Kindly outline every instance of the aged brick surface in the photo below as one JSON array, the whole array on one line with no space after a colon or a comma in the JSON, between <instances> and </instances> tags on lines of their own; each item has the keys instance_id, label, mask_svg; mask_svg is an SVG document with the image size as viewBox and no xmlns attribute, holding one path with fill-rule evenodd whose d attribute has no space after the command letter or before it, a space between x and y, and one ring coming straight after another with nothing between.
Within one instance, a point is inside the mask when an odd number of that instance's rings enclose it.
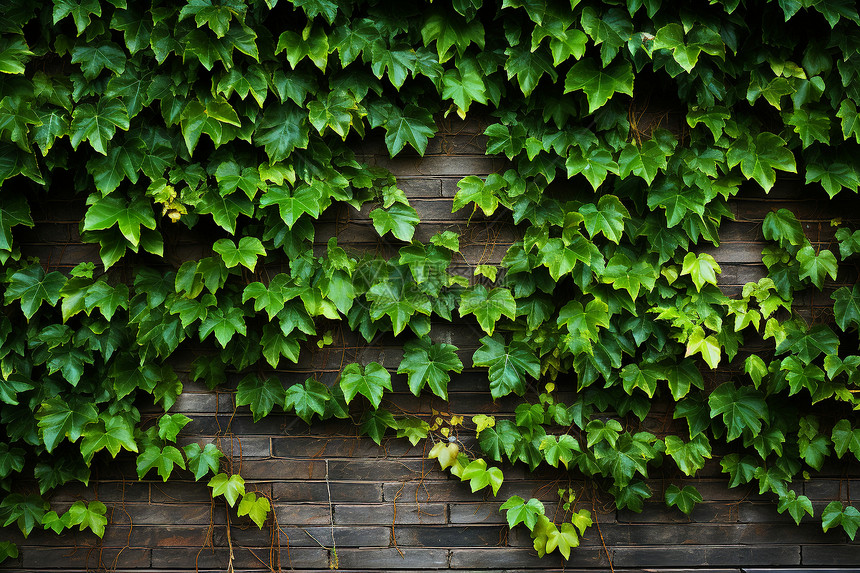
<instances>
[{"instance_id":1,"label":"aged brick surface","mask_svg":"<svg viewBox=\"0 0 860 573\"><path fill-rule=\"evenodd\" d=\"M163 483L154 472L138 483L133 455L97 464L90 486L72 485L57 490L51 507L61 511L78 499L104 501L111 522L102 541L90 533L68 530L61 537L35 530L27 540L14 528L4 528L3 537L20 545L22 556L0 566L9 571L81 570L225 572L232 542L235 571L299 570L324 572L335 566L342 572L442 570L481 573L552 571L574 573L609 571L610 561L616 573L781 573L815 567L846 573L860 564L860 544L850 543L840 529L823 533L819 513L830 499L849 499L860 490L860 463L842 461L828 462L816 479L792 485L811 499L817 515L797 528L789 514L778 515L773 498L758 495L757 483L729 490L719 460L727 451L717 451L696 479L684 479L669 462L666 474L655 468L646 481L654 494L641 513L603 509L605 499L581 501L601 525L590 528L566 562L556 553L538 560L528 531L522 525L510 531L498 506L511 495L542 500L548 516L561 515L556 489L584 490L578 473L544 468L532 475L524 467L504 465L505 482L498 494L472 494L467 484L439 470L435 461L423 459L424 449L389 437L380 446L357 434L352 422L333 420L309 426L279 410L255 424L247 407L235 408L233 393L242 375L232 373L218 393L188 379L191 361L206 347L191 339L173 364L187 390L172 409L192 417L179 442L215 443L227 454L247 481L247 488L272 497L275 512L261 531L218 498L214 503L204 480L195 483L190 472L178 473L182 480ZM460 234L461 255L454 258L450 271L473 280L476 264L498 264L508 247L524 233L501 208L492 218L468 207L452 213L453 200L463 175L485 176L511 167L504 158L484 157L486 120L443 120L441 133L430 141L424 159L407 152L392 160L381 140L364 141L356 150L359 160L391 169L422 219L414 238L425 242L439 231L452 230ZM860 224L860 204L853 196L826 203L822 194L786 177L768 195L748 184L728 205L736 219L722 224L720 247L702 243L697 251L711 253L723 268L718 282L728 296L738 296L744 284L763 277L761 223L768 212L785 207L796 213L814 246L835 250L833 217ZM386 396L401 411L428 414L434 409L464 415L484 413L510 419L520 398L488 399L486 373L470 366L482 332L455 317L454 322L433 322L434 341L456 344L466 369L449 382L450 404L428 395L412 396L402 375L393 376L394 393ZM402 338L384 334L370 344L347 330L334 344L322 351L303 351L298 364L282 363L275 374L287 386L313 376L326 385L336 384L343 363L376 361L395 370L402 359ZM54 199L32 209L37 228L20 230L22 250L66 271L82 260L98 260L98 246L77 243L82 209ZM331 236L351 252L375 252L395 257L402 243L377 235L368 216L372 205L358 211L345 205L328 208L315 227L315 254L321 257ZM706 499L688 517L662 503L666 486L693 484ZM751 353L772 353L772 341L752 340L731 364L705 376L712 386L743 372L743 360ZM178 226L166 230L178 261L209 255L192 233ZM639 428L661 435L687 432L686 422L673 420L659 401ZM823 292L806 293L795 301L795 310L805 317L825 310L837 285L827 284ZM474 436L459 436L464 448L477 451ZM559 383L558 399L570 400L563 381ZM264 269L270 274L288 270L281 263ZM145 407L144 415L154 420L161 410ZM857 268L846 269L849 281L857 280ZM28 492L37 484L15 484ZM280 545L280 564L271 547ZM547 193L564 193L557 185Z\"/></svg>"}]
</instances>

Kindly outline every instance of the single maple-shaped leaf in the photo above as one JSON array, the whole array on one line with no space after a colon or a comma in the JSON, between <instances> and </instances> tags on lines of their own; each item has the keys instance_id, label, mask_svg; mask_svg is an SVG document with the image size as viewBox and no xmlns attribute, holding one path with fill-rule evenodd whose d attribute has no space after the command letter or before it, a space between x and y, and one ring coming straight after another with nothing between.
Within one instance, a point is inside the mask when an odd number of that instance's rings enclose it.
<instances>
[{"instance_id":1,"label":"single maple-shaped leaf","mask_svg":"<svg viewBox=\"0 0 860 573\"><path fill-rule=\"evenodd\" d=\"M834 292L831 296L834 301L834 317L838 326L844 331L847 331L851 325L860 328L860 285L855 284L852 290L845 286L841 287Z\"/></svg>"},{"instance_id":2,"label":"single maple-shaped leaf","mask_svg":"<svg viewBox=\"0 0 860 573\"><path fill-rule=\"evenodd\" d=\"M624 220L629 218L630 214L619 198L613 195L603 195L596 204L588 203L579 208L579 213L583 215L585 228L593 240L597 234L602 234L611 241L618 244L622 236L624 228Z\"/></svg>"},{"instance_id":3,"label":"single maple-shaped leaf","mask_svg":"<svg viewBox=\"0 0 860 573\"><path fill-rule=\"evenodd\" d=\"M103 413L98 422L86 426L82 434L81 453L88 464L96 452L106 448L114 458L123 449L137 453L138 448L134 438L134 423L127 416L119 415L111 415Z\"/></svg>"},{"instance_id":4,"label":"single maple-shaped leaf","mask_svg":"<svg viewBox=\"0 0 860 573\"><path fill-rule=\"evenodd\" d=\"M166 482L172 472L175 465L185 470L185 461L180 450L172 446L168 445L162 448L154 445L151 445L138 455L137 462L137 472L140 480L154 467L163 479Z\"/></svg>"},{"instance_id":5,"label":"single maple-shaped leaf","mask_svg":"<svg viewBox=\"0 0 860 573\"><path fill-rule=\"evenodd\" d=\"M772 188L776 180L776 170L797 173L794 154L786 147L786 142L774 133L764 132L759 134L754 138L747 133L734 141L727 152L727 161L730 168L740 165L741 171L745 178L756 180L767 193Z\"/></svg>"},{"instance_id":6,"label":"single maple-shaped leaf","mask_svg":"<svg viewBox=\"0 0 860 573\"><path fill-rule=\"evenodd\" d=\"M203 449L198 443L194 442L185 446L183 449L187 460L188 468L194 475L197 482L211 471L214 475L219 471L220 459L223 455L221 451L213 444L206 444Z\"/></svg>"},{"instance_id":7,"label":"single maple-shaped leaf","mask_svg":"<svg viewBox=\"0 0 860 573\"><path fill-rule=\"evenodd\" d=\"M591 146L585 150L579 147L572 147L565 163L565 167L569 178L580 173L584 175L595 191L606 179L609 173L619 174L619 164L614 160L610 150L602 146Z\"/></svg>"},{"instance_id":8,"label":"single maple-shaped leaf","mask_svg":"<svg viewBox=\"0 0 860 573\"><path fill-rule=\"evenodd\" d=\"M615 290L626 290L632 299L636 301L641 289L652 290L658 277L657 271L653 265L646 259L639 260L634 263L625 255L620 253L613 256L608 262L600 278L601 282L612 285Z\"/></svg>"},{"instance_id":9,"label":"single maple-shaped leaf","mask_svg":"<svg viewBox=\"0 0 860 573\"><path fill-rule=\"evenodd\" d=\"M538 516L545 514L545 508L542 502L537 499L532 498L527 501L520 497L515 495L506 500L500 507L499 511L506 511L506 519L510 528L514 527L520 523L524 523L529 530L533 530L537 522Z\"/></svg>"},{"instance_id":10,"label":"single maple-shaped leaf","mask_svg":"<svg viewBox=\"0 0 860 573\"><path fill-rule=\"evenodd\" d=\"M96 535L101 538L104 534L104 530L108 520L106 516L107 510L106 506L100 501L96 500L88 502L82 500L78 500L72 504L67 513L63 518L67 523L67 527L79 526L79 530L89 529Z\"/></svg>"},{"instance_id":11,"label":"single maple-shaped leaf","mask_svg":"<svg viewBox=\"0 0 860 573\"><path fill-rule=\"evenodd\" d=\"M443 399L447 401L447 386L450 379L449 371L460 373L463 369L463 365L456 353L457 347L447 343L433 344L427 337L413 341L407 342L404 346L404 356L397 371L398 374L407 374L409 388L415 396L419 395L424 386L428 385L433 393Z\"/></svg>"},{"instance_id":12,"label":"single maple-shaped leaf","mask_svg":"<svg viewBox=\"0 0 860 573\"><path fill-rule=\"evenodd\" d=\"M706 284L717 285L716 274L721 273L721 269L712 255L705 253L700 253L698 256L690 252L685 255L682 265L681 275L690 275L696 288L697 292L701 292L702 287Z\"/></svg>"},{"instance_id":13,"label":"single maple-shaped leaf","mask_svg":"<svg viewBox=\"0 0 860 573\"><path fill-rule=\"evenodd\" d=\"M41 265L35 264L13 273L8 280L8 285L4 294L4 301L7 306L14 300L19 300L22 312L28 320L35 314L43 303L47 302L50 306L54 306L60 299L61 290L66 283L65 277L60 273L56 271L46 274Z\"/></svg>"},{"instance_id":14,"label":"single maple-shaped leaf","mask_svg":"<svg viewBox=\"0 0 860 573\"><path fill-rule=\"evenodd\" d=\"M675 506L683 512L688 515L692 512L696 504L703 501L701 494L697 491L695 487L691 485L686 485L682 490L672 483L666 490L665 495L666 505L670 507Z\"/></svg>"},{"instance_id":15,"label":"single maple-shaped leaf","mask_svg":"<svg viewBox=\"0 0 860 573\"><path fill-rule=\"evenodd\" d=\"M326 410L326 403L333 398L328 388L323 384L312 379L307 379L304 384L294 384L287 389L285 396L284 409L286 410L293 409L300 418L308 424L316 413L320 418L324 417Z\"/></svg>"},{"instance_id":16,"label":"single maple-shaped leaf","mask_svg":"<svg viewBox=\"0 0 860 573\"><path fill-rule=\"evenodd\" d=\"M785 247L789 245L799 246L805 242L806 238L800 223L792 212L782 207L780 210L768 212L762 224L762 232L765 239L779 242L781 246Z\"/></svg>"},{"instance_id":17,"label":"single maple-shaped leaf","mask_svg":"<svg viewBox=\"0 0 860 573\"><path fill-rule=\"evenodd\" d=\"M540 363L534 351L526 343L514 341L509 345L505 345L501 337L497 335L492 337L486 336L480 339L481 347L473 354L473 366L480 366L487 367L491 393L493 400L513 392L521 396L525 392L526 373L536 379L540 376Z\"/></svg>"},{"instance_id":18,"label":"single maple-shaped leaf","mask_svg":"<svg viewBox=\"0 0 860 573\"><path fill-rule=\"evenodd\" d=\"M266 251L259 239L254 237L244 237L240 239L238 246L230 239L223 238L218 240L213 246L213 250L221 255L223 261L227 268L233 268L240 264L253 272L255 268L258 256L266 256Z\"/></svg>"},{"instance_id":19,"label":"single maple-shaped leaf","mask_svg":"<svg viewBox=\"0 0 860 573\"><path fill-rule=\"evenodd\" d=\"M680 470L688 476L694 476L699 469L703 468L705 464L705 460L711 458L711 445L704 433L700 433L688 442L684 443L679 437L670 435L665 438L666 453L672 457Z\"/></svg>"},{"instance_id":20,"label":"single maple-shaped leaf","mask_svg":"<svg viewBox=\"0 0 860 573\"><path fill-rule=\"evenodd\" d=\"M285 395L283 385L277 378L271 377L263 378L255 374L250 374L241 380L237 388L236 397L236 406L248 405L256 422L269 414L275 405L284 405Z\"/></svg>"},{"instance_id":21,"label":"single maple-shaped leaf","mask_svg":"<svg viewBox=\"0 0 860 573\"><path fill-rule=\"evenodd\" d=\"M386 209L380 208L372 210L369 215L373 222L373 226L379 235L382 236L389 232L396 238L402 241L409 242L412 240L416 226L420 220L416 210L409 205L405 205L401 203L395 203Z\"/></svg>"},{"instance_id":22,"label":"single maple-shaped leaf","mask_svg":"<svg viewBox=\"0 0 860 573\"><path fill-rule=\"evenodd\" d=\"M492 335L495 329L495 325L502 316L506 316L512 320L516 320L516 301L508 288L496 287L488 291L484 286L479 284L471 287L461 294L459 313L462 318L468 314L474 314L480 326L487 334Z\"/></svg>"},{"instance_id":23,"label":"single maple-shaped leaf","mask_svg":"<svg viewBox=\"0 0 860 573\"><path fill-rule=\"evenodd\" d=\"M373 405L374 409L378 409L385 389L392 391L390 372L376 362L370 362L363 371L359 364L349 364L342 371L339 384L343 392L348 405L357 394L363 394Z\"/></svg>"},{"instance_id":24,"label":"single maple-shaped leaf","mask_svg":"<svg viewBox=\"0 0 860 573\"><path fill-rule=\"evenodd\" d=\"M88 140L93 149L103 155L107 155L107 145L113 137L117 128L124 130L129 130L129 119L125 105L119 99L102 97L96 105L86 103L76 106L72 115L70 139L73 148L77 149L82 140Z\"/></svg>"},{"instance_id":25,"label":"single maple-shaped leaf","mask_svg":"<svg viewBox=\"0 0 860 573\"><path fill-rule=\"evenodd\" d=\"M141 195L136 195L128 202L117 196L112 195L99 199L88 208L84 220L83 229L96 231L108 229L115 226L119 229L123 236L133 247L137 247L141 242L142 234L141 228L156 229L156 221L152 209L151 200Z\"/></svg>"},{"instance_id":26,"label":"single maple-shaped leaf","mask_svg":"<svg viewBox=\"0 0 860 573\"><path fill-rule=\"evenodd\" d=\"M465 177L457 183L458 189L453 202L452 213L460 210L470 203L474 203L474 209L480 208L485 216L492 216L499 204L498 192L506 186L506 182L497 174L490 174L485 180L473 175Z\"/></svg>"},{"instance_id":27,"label":"single maple-shaped leaf","mask_svg":"<svg viewBox=\"0 0 860 573\"><path fill-rule=\"evenodd\" d=\"M283 161L297 148L302 149L307 148L309 140L308 115L303 109L291 103L269 104L255 129L253 139L256 144L263 145L271 163Z\"/></svg>"},{"instance_id":28,"label":"single maple-shaped leaf","mask_svg":"<svg viewBox=\"0 0 860 573\"><path fill-rule=\"evenodd\" d=\"M824 249L816 254L815 250L811 245L807 245L799 250L796 257L800 265L800 270L799 277L801 280L805 278L810 278L811 282L820 290L823 286L824 278L828 275L835 281L837 277L838 264L836 258L830 250Z\"/></svg>"},{"instance_id":29,"label":"single maple-shaped leaf","mask_svg":"<svg viewBox=\"0 0 860 573\"><path fill-rule=\"evenodd\" d=\"M384 124L386 132L385 141L391 157L400 152L407 143L421 155L423 155L430 138L434 136L436 127L435 121L428 110L409 104L401 112L398 108L391 112Z\"/></svg>"},{"instance_id":30,"label":"single maple-shaped leaf","mask_svg":"<svg viewBox=\"0 0 860 573\"><path fill-rule=\"evenodd\" d=\"M254 492L246 492L243 496L238 507L237 512L238 516L249 516L261 530L269 513L271 510L271 505L268 498L262 496L258 497Z\"/></svg>"},{"instance_id":31,"label":"single maple-shaped leaf","mask_svg":"<svg viewBox=\"0 0 860 573\"><path fill-rule=\"evenodd\" d=\"M234 474L229 476L225 473L219 473L209 480L208 486L212 488L212 495L215 496L223 495L231 507L234 506L239 497L245 495L245 481L240 475Z\"/></svg>"},{"instance_id":32,"label":"single maple-shaped leaf","mask_svg":"<svg viewBox=\"0 0 860 573\"><path fill-rule=\"evenodd\" d=\"M728 429L727 440L732 441L741 435L744 430L748 430L754 435L761 431L763 421L768 422L769 414L767 405L760 391L747 386L737 387L730 382L723 384L714 390L708 399L712 419L721 414L723 421Z\"/></svg>"},{"instance_id":33,"label":"single maple-shaped leaf","mask_svg":"<svg viewBox=\"0 0 860 573\"><path fill-rule=\"evenodd\" d=\"M633 91L634 76L631 64L626 60L607 67L600 66L591 58L580 60L569 70L565 79L564 93L582 90L588 99L589 115L606 104L615 93L623 93L632 97Z\"/></svg>"}]
</instances>

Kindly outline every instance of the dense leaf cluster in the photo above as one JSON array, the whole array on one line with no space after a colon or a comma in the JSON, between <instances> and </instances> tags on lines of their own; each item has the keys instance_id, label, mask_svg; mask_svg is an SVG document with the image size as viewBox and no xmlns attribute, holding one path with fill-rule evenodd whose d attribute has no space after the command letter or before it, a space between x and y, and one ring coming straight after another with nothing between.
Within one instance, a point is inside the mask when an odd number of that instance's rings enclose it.
<instances>
[{"instance_id":1,"label":"dense leaf cluster","mask_svg":"<svg viewBox=\"0 0 860 573\"><path fill-rule=\"evenodd\" d=\"M350 417L378 443L390 429L413 442L435 440L430 455L476 490L498 491L504 476L486 460L567 467L609 490L619 507L642 510L649 468L666 462L692 477L723 443L722 467L733 487L757 480L798 522L814 508L790 486L799 474L820 469L829 457L860 456L860 432L849 415L857 404L860 285L834 291L833 323L805 320L791 311L796 293L845 277L841 263L860 253L860 231L837 230L838 253L811 243L790 210L770 212L763 222L765 277L731 299L716 287L720 266L697 246L718 243L720 223L731 216L726 203L743 185L771 190L779 172L797 173L812 192L855 193L860 185L860 16L850 0L719 1L673 4L652 0L457 0L424 4L377 0L191 0L185 3L114 0L12 1L0 13L0 259L4 267L0 357L0 477L9 492L0 503L0 525L55 530L77 526L103 534L105 505L81 501L59 516L42 497L64 482L87 481L93 457L135 452L140 478L153 471L166 480L177 467L209 480L212 491L262 526L271 505L222 466L215 446L174 445L188 418L176 413L142 425L138 406L152 400L168 411L183 389L169 359L188 340L209 343L215 351L195 361L191 377L220 385L227 369L241 373L235 400L259 419L275 411L292 411L305 420ZM487 176L462 179L453 206L509 216L522 232L498 267L478 267L487 284L473 284L447 271L461 244L455 232L438 233L426 244L412 240L419 217L389 172L357 162L351 148L364 137L382 137L392 157L409 147L422 155L436 130L435 113L489 116L487 153L506 156L510 167ZM331 320L369 341L388 331L402 343L409 389L446 398L451 374L469 366L487 369L489 398L535 395L517 407L515 419L473 418L484 459L461 453L455 438L463 420L397 418L383 407L392 373L379 363L346 365L332 388L312 379L289 387L260 367L296 362L309 341L325 346ZM47 193L84 204L81 239L100 246L100 262L81 263L67 276L21 256L16 230L35 225L29 208ZM323 256L314 253L315 221L336 203L359 208L368 202L375 232L400 250L391 258L350 253L331 238ZM509 525L526 524L539 551L568 554L592 519L564 489L565 522L550 522L540 502L513 497L503 505ZM454 346L434 340L431 324L460 316L485 332L469 365L462 362ZM746 336L773 341L774 353L746 358L744 376L707 388L700 372L736 358ZM198 260L176 261L164 236L171 224L201 231L212 253ZM690 431L659 437L618 420L644 419L659 396ZM822 514L824 530L841 525L852 538L860 522L858 510L835 499ZM669 130L639 126L640 110L650 97L684 120ZM665 502L689 513L701 497L690 484L666 489ZM561 403L552 392L558 384L578 392L574 403ZM40 493L11 491L21 476L37 481ZM370 404L359 415L350 403ZM539 379L546 391L529 393Z\"/></svg>"}]
</instances>

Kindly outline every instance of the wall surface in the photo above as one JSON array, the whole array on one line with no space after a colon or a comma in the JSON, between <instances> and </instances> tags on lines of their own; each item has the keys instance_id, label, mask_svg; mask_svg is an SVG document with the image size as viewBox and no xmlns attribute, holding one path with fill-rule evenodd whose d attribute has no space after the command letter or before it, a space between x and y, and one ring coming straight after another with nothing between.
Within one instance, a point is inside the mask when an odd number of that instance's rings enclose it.
<instances>
[{"instance_id":1,"label":"wall surface","mask_svg":"<svg viewBox=\"0 0 860 573\"><path fill-rule=\"evenodd\" d=\"M860 561L860 543L849 543L841 529L823 534L819 514L827 500L860 495L860 468L845 461L825 468L815 480L791 485L814 501L817 516L796 527L787 513L779 516L772 498L758 495L756 482L730 491L720 469L719 451L693 481L671 471L651 474L652 499L641 514L610 509L605 498L566 472L529 474L523 466L503 466L506 481L497 498L476 495L404 439L388 438L380 448L367 437L357 437L353 424L319 423L309 426L292 416L273 414L255 425L246 407L235 408L232 391L237 378L213 392L187 379L188 366L198 349L188 348L184 363L175 364L185 383L185 392L172 410L192 417L179 440L217 443L245 478L249 487L275 499L275 517L262 529L226 510L222 498L213 503L204 484L187 481L137 480L133 457L123 456L95 467L90 487L65 487L52 498L52 507L62 509L78 499L99 499L108 506L110 523L102 541L90 533L32 534L27 540L8 527L1 534L19 545L21 556L0 566L2 570L226 571L232 546L234 571L302 570L383 571L422 570L598 570L691 569L728 572L817 568L855 570ZM441 229L460 233L463 257L453 265L470 277L477 263L497 263L519 232L503 214L492 220L467 210L450 213L458 179L466 175L484 175L505 167L504 160L485 156L482 123L444 121L423 158L402 156L390 160L382 144L358 148L359 159L391 169L422 219L415 238L424 241ZM763 275L761 221L769 210L784 207L794 211L814 245L833 247L831 218L860 224L860 203L854 197L825 203L818 192L786 178L768 195L746 189L730 205L737 221L723 225L721 247L708 249L722 266L721 285L729 295ZM510 531L498 509L501 501L514 494L544 500L548 515L561 510L557 490L571 486L579 493L579 506L591 509L596 522L565 564L557 554L538 560L523 526ZM347 332L334 331L334 344L321 350L304 348L298 366L282 361L279 374L286 385L313 377L331 386L344 363L377 361L394 370L401 359L394 341L383 336L369 344ZM35 230L22 236L25 254L38 256L52 269L67 270L81 260L98 261L97 246L79 244L77 225L83 213L71 212L65 203L52 200L34 208ZM485 373L467 368L449 384L450 406L429 396L412 397L402 376L396 376L391 411L430 414L434 408L450 408L445 414L510 416L516 401L488 400ZM380 241L364 211L332 207L315 235L322 249L331 235L350 248L394 252L398 246ZM462 361L469 367L479 336L466 324L433 324L434 337L459 345ZM693 483L706 499L689 517L661 503L666 486ZM641 427L660 436L681 427L657 404L643 423L631 416L624 421L628 429ZM205 256L202 246L176 228L167 241L178 259ZM823 321L833 284L823 292L804 300L802 311L810 320ZM742 369L742 355L731 365L704 375L709 389ZM573 381L558 379L562 401ZM144 413L155 420L159 413L152 409ZM464 446L475 445L464 435Z\"/></svg>"}]
</instances>

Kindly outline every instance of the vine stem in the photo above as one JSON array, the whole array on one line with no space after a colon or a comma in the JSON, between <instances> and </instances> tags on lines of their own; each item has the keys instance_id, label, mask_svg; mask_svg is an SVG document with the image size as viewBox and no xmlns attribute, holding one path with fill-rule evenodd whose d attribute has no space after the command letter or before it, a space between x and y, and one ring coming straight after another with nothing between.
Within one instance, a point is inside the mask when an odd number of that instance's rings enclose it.
<instances>
[{"instance_id":1,"label":"vine stem","mask_svg":"<svg viewBox=\"0 0 860 573\"><path fill-rule=\"evenodd\" d=\"M231 526L230 519L229 506L225 499L226 519L226 533L227 541L229 552L229 558L226 573L234 573L234 569L233 565L234 557L233 546L231 536Z\"/></svg>"},{"instance_id":2,"label":"vine stem","mask_svg":"<svg viewBox=\"0 0 860 573\"><path fill-rule=\"evenodd\" d=\"M602 546L607 557L611 573L615 573L611 558L599 525L599 520L597 517L596 503L595 501L597 496L592 494L592 510L594 518L594 524L597 526L598 534L600 538ZM597 492L592 492L594 494Z\"/></svg>"},{"instance_id":3,"label":"vine stem","mask_svg":"<svg viewBox=\"0 0 860 573\"><path fill-rule=\"evenodd\" d=\"M339 568L339 562L337 554L334 530L334 524L333 507L329 476L329 461L327 458L325 461L326 472L325 476L330 514L330 526L332 546L332 557L330 561L330 569L335 569Z\"/></svg>"}]
</instances>

